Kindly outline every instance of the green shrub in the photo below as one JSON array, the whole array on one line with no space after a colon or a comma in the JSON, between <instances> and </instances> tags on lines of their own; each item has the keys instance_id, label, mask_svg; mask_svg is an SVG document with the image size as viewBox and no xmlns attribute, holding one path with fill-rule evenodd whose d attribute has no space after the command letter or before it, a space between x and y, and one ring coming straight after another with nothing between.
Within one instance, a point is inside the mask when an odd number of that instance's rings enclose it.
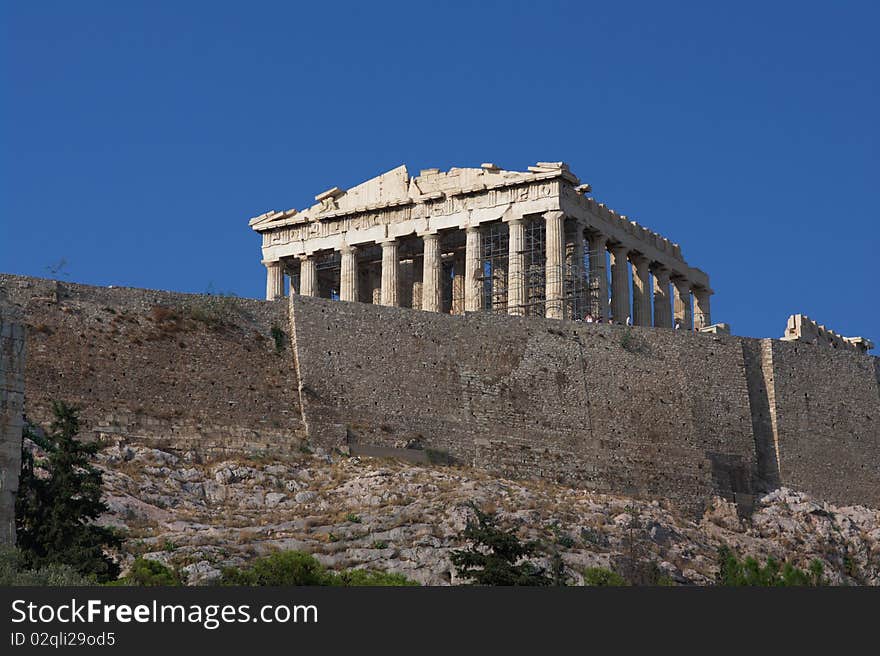
<instances>
[{"instance_id":1,"label":"green shrub","mask_svg":"<svg viewBox=\"0 0 880 656\"><path fill-rule=\"evenodd\" d=\"M386 587L409 586L418 586L419 583L411 580L400 574L361 569L351 569L336 574L332 574L333 580L332 585L351 587Z\"/></svg>"},{"instance_id":2,"label":"green shrub","mask_svg":"<svg viewBox=\"0 0 880 656\"><path fill-rule=\"evenodd\" d=\"M182 585L181 575L176 571L157 561L138 557L134 562L128 574L117 582L118 585L145 586L177 586Z\"/></svg>"},{"instance_id":3,"label":"green shrub","mask_svg":"<svg viewBox=\"0 0 880 656\"><path fill-rule=\"evenodd\" d=\"M17 548L0 546L0 586L80 586L93 585L97 582L94 578L83 576L72 567L65 564L51 563L35 569L27 569L27 559Z\"/></svg>"},{"instance_id":4,"label":"green shrub","mask_svg":"<svg viewBox=\"0 0 880 656\"><path fill-rule=\"evenodd\" d=\"M357 515L353 513L348 513L346 516L346 521L353 523L361 523L361 518Z\"/></svg>"},{"instance_id":5,"label":"green shrub","mask_svg":"<svg viewBox=\"0 0 880 656\"><path fill-rule=\"evenodd\" d=\"M597 567L587 568L583 573L585 586L598 586L603 587L620 586L624 586L628 585L625 579L614 571L605 568Z\"/></svg>"},{"instance_id":6,"label":"green shrub","mask_svg":"<svg viewBox=\"0 0 880 656\"><path fill-rule=\"evenodd\" d=\"M719 549L717 561L719 566L716 584L722 586L819 586L828 584L823 575L824 568L822 562L817 559L811 561L808 570L801 570L787 562L781 563L770 556L762 567L756 559L750 557L740 560L729 547L724 546Z\"/></svg>"},{"instance_id":7,"label":"green shrub","mask_svg":"<svg viewBox=\"0 0 880 656\"><path fill-rule=\"evenodd\" d=\"M322 565L310 554L297 551L281 551L255 560L248 569L222 568L221 584L228 585L271 586L313 586L330 585L333 581Z\"/></svg>"},{"instance_id":8,"label":"green shrub","mask_svg":"<svg viewBox=\"0 0 880 656\"><path fill-rule=\"evenodd\" d=\"M271 336L274 340L276 351L280 353L284 348L285 340L286 336L284 331L279 327L277 325L273 325L270 332Z\"/></svg>"},{"instance_id":9,"label":"green shrub","mask_svg":"<svg viewBox=\"0 0 880 656\"><path fill-rule=\"evenodd\" d=\"M223 568L220 585L268 586L410 586L419 584L401 575L372 570L354 569L338 573L326 570L312 554L296 551L283 551L256 559L249 567L240 569L233 567Z\"/></svg>"}]
</instances>

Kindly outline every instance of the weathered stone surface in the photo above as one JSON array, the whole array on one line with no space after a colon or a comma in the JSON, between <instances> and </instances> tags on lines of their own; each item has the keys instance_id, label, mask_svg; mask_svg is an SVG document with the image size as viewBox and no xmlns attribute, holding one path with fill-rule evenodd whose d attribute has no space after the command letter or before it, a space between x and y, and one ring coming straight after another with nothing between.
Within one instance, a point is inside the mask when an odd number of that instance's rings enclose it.
<instances>
[{"instance_id":1,"label":"weathered stone surface","mask_svg":"<svg viewBox=\"0 0 880 656\"><path fill-rule=\"evenodd\" d=\"M499 514L502 526L514 528L523 539L535 539L561 554L572 582L580 584L585 567L627 568L631 553L639 563L654 563L660 572L681 584L707 584L715 580L717 548L726 543L742 556L784 558L803 568L815 557L823 561L827 577L834 583L880 585L880 511L860 506L838 507L783 488L758 499L751 518L740 518L732 503L715 497L702 518L684 517L666 502L601 494L540 481L511 481L469 467L430 467L370 458L298 456L283 461L206 463L194 465L203 484L213 482L218 466L242 475L228 480L222 501L179 489L173 478L149 472L155 454L136 446L133 459L121 464L109 448L99 456L112 506L102 523L127 526L131 535L123 550L123 564L131 563L136 553L181 568L191 586L216 583L221 566L245 564L253 558L280 549L307 550L332 569L363 567L400 573L423 584L444 585L459 583L449 558L451 551L465 546L459 537L468 518L467 501ZM279 489L306 476L312 482L312 503L270 506L253 502L266 489ZM175 498L174 507L141 510L163 498ZM132 499L124 506L112 500ZM547 556L538 561L549 566Z\"/></svg>"},{"instance_id":2,"label":"weathered stone surface","mask_svg":"<svg viewBox=\"0 0 880 656\"><path fill-rule=\"evenodd\" d=\"M24 374L27 418L36 423L49 424L52 400L63 400L80 408L83 434L110 442L153 440L160 445L192 445L205 453L216 451L253 452L299 448L302 424L296 393L297 373L288 342L273 339L273 328L288 333L287 300L270 303L224 296L184 294L140 289L104 288L0 274L0 298L17 309L28 328L26 342L29 361Z\"/></svg>"},{"instance_id":3,"label":"weathered stone surface","mask_svg":"<svg viewBox=\"0 0 880 656\"><path fill-rule=\"evenodd\" d=\"M25 327L17 321L18 315L0 300L0 544L15 544L15 502L21 465L21 453L24 399L25 355Z\"/></svg>"}]
</instances>

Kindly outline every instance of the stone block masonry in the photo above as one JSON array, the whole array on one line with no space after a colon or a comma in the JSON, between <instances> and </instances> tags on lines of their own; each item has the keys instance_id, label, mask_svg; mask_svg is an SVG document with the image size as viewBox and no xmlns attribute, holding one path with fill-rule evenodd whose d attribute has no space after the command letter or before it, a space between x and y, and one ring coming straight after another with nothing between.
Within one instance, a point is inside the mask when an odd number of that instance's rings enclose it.
<instances>
[{"instance_id":1,"label":"stone block masonry","mask_svg":"<svg viewBox=\"0 0 880 656\"><path fill-rule=\"evenodd\" d=\"M311 439L330 447L422 448L446 453L456 459L509 477L541 477L604 491L666 498L697 515L712 495L722 495L747 508L754 493L785 485L837 502L880 506L880 397L874 357L814 345L687 332L470 313L463 317L293 296L292 321L299 363L301 403Z\"/></svg>"},{"instance_id":2,"label":"stone block masonry","mask_svg":"<svg viewBox=\"0 0 880 656\"><path fill-rule=\"evenodd\" d=\"M859 351L793 341L744 339L733 336L476 312L462 316L373 304L335 301L295 294L289 300L263 301L129 289L111 289L0 275L0 299L19 313L27 352L24 409L29 419L42 425L51 420L51 400L62 399L81 407L85 436L143 442L212 455L253 455L297 449L306 436L313 444L364 453L394 454L436 463L451 459L509 477L545 478L602 491L665 499L696 516L713 495L725 496L746 508L754 493L783 484L836 503L880 506L880 360Z\"/></svg>"},{"instance_id":3,"label":"stone block masonry","mask_svg":"<svg viewBox=\"0 0 880 656\"><path fill-rule=\"evenodd\" d=\"M763 340L772 353L773 380L780 477L788 487L806 491L832 503L860 503L880 508L880 390L875 370L880 359L864 355L854 350L830 349L825 346L775 340Z\"/></svg>"},{"instance_id":4,"label":"stone block masonry","mask_svg":"<svg viewBox=\"0 0 880 656\"><path fill-rule=\"evenodd\" d=\"M23 418L25 355L25 337L24 326L16 322L9 309L0 304L0 544L15 544L15 505L21 462L21 451Z\"/></svg>"},{"instance_id":5,"label":"stone block masonry","mask_svg":"<svg viewBox=\"0 0 880 656\"><path fill-rule=\"evenodd\" d=\"M298 448L302 432L295 371L289 343L286 301L264 302L222 296L196 295L137 289L93 287L3 274L0 278L0 296L17 308L28 326L25 412L29 421L46 426L52 420L51 401L61 399L80 408L84 435L110 440L139 441L180 449L192 449L208 455L226 452L251 453Z\"/></svg>"},{"instance_id":6,"label":"stone block masonry","mask_svg":"<svg viewBox=\"0 0 880 656\"><path fill-rule=\"evenodd\" d=\"M713 493L748 502L755 467L748 394L741 347L736 339L597 324L583 324L474 313L459 317L297 297L293 298L293 325L301 375L302 405L311 437L330 446L365 444L387 447L416 445L450 454L456 459L510 477L543 477L600 490L669 498L697 512Z\"/></svg>"}]
</instances>

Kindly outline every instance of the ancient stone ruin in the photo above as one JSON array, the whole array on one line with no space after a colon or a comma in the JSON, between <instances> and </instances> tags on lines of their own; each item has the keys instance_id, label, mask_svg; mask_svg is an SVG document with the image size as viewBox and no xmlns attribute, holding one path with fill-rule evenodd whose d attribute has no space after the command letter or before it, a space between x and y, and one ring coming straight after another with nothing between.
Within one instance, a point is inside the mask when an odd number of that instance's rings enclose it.
<instances>
[{"instance_id":1,"label":"ancient stone ruin","mask_svg":"<svg viewBox=\"0 0 880 656\"><path fill-rule=\"evenodd\" d=\"M411 178L403 165L346 191L335 187L315 196L316 204L304 210L271 211L251 219L250 226L263 236L263 262L267 269L267 300L283 296L285 274L292 293L454 314L480 310L558 319L572 318L668 328L702 329L711 325L709 276L685 261L678 245L585 195L591 191L561 162L541 162L524 172L504 170L488 162L477 168L428 169ZM610 256L610 298L607 270Z\"/></svg>"},{"instance_id":2,"label":"ancient stone ruin","mask_svg":"<svg viewBox=\"0 0 880 656\"><path fill-rule=\"evenodd\" d=\"M828 346L834 348L849 349L864 353L874 348L874 343L863 337L845 337L821 325L802 314L795 314L788 318L785 332L781 339L787 341L797 341Z\"/></svg>"},{"instance_id":3,"label":"ancient stone ruin","mask_svg":"<svg viewBox=\"0 0 880 656\"><path fill-rule=\"evenodd\" d=\"M0 540L9 540L23 407L30 422L51 422L51 402L59 398L82 408L83 436L119 445L151 444L197 457L289 455L311 445L345 453L469 465L502 477L545 479L598 491L665 500L698 517L717 495L733 501L746 513L755 494L786 486L833 503L880 506L880 359L867 354L871 341L839 336L801 315L792 316L783 339L733 337L727 324L710 320L708 275L684 261L679 246L585 196L588 191L563 163L540 163L525 172L505 171L489 163L478 169L425 170L412 179L402 166L346 191L334 188L318 195L311 209L264 213L249 222L262 235L268 301L147 290L95 287L0 274L2 443L0 450Z\"/></svg>"}]
</instances>

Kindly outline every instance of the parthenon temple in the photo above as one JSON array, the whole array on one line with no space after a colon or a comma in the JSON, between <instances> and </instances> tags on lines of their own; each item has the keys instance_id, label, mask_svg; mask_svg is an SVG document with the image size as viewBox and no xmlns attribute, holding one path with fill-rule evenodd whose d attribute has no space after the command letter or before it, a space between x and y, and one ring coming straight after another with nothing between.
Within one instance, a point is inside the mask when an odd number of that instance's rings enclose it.
<instances>
[{"instance_id":1,"label":"parthenon temple","mask_svg":"<svg viewBox=\"0 0 880 656\"><path fill-rule=\"evenodd\" d=\"M271 211L249 220L251 228L262 235L262 259L267 271L267 300L284 296L286 275L290 293L456 314L483 311L562 319L581 319L588 315L596 320L669 328L675 325L696 330L710 326L710 287L707 274L687 264L678 245L590 198L590 185L582 184L563 162L540 162L523 172L505 170L488 162L477 168L425 169L413 178L403 165L347 190L334 187L315 196L316 204L304 210Z\"/></svg>"}]
</instances>

